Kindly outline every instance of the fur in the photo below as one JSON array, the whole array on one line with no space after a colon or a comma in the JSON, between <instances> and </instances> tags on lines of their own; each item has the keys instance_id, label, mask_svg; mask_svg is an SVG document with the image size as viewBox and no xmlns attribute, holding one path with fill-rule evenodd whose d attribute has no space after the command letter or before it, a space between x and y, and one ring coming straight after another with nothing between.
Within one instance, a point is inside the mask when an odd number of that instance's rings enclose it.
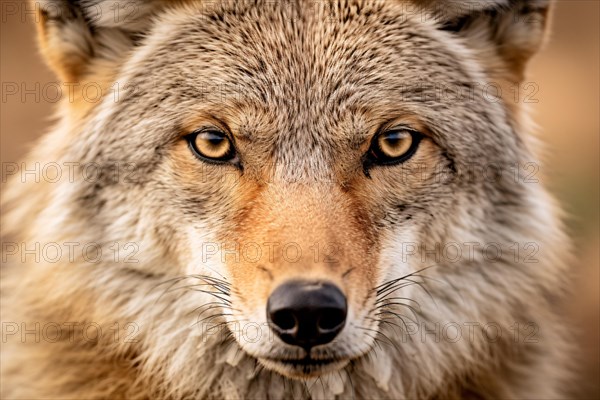
<instances>
[{"instance_id":1,"label":"fur","mask_svg":"<svg viewBox=\"0 0 600 400\"><path fill-rule=\"evenodd\" d=\"M73 178L55 182L12 179L3 197L3 232L18 244L95 243L105 256L92 262L77 250L74 258L50 262L11 254L3 265L3 307L2 398L165 398L384 398L395 399L514 398L563 398L569 379L570 347L557 305L565 291L570 247L560 221L560 211L541 183L523 179L540 158L525 108L507 95L524 80L526 63L543 42L549 5L546 1L522 0L441 3L434 1L311 1L128 2L114 19L113 1L41 1L39 31L41 51L63 81L98 84L104 92L101 102L89 102L81 92L61 104L54 129L35 145L25 163L75 163ZM306 276L331 280L344 289L350 306L349 323L331 345L314 351L315 357L348 355L338 369L298 379L265 360L268 355L291 357L299 353L262 328L258 341L239 334L239 327L266 326L264 307L269 294L282 281ZM427 133L415 155L405 164L364 169L361 162L368 139L390 120L399 120ZM244 169L203 163L193 156L182 137L206 123L226 125L236 138ZM254 243L265 253L269 241L301 248L302 256L292 259L278 253L257 263L226 247ZM43 336L9 334L4 323L16 323ZM459 243L464 255L457 261L440 247ZM81 340L90 324L103 333L92 339ZM334 246L315 257L309 249L316 244ZM503 251L491 260L485 246L494 243ZM127 262L125 244L133 244L135 262ZM61 326L54 341L41 328ZM491 166L503 173L489 177L478 168ZM84 168L93 164L99 172L86 180ZM207 317L221 333L203 331ZM496 98L481 88L504 88ZM459 340L452 339L457 325L463 330ZM70 332L63 328L67 322L77 323ZM112 257L117 242L122 256ZM434 85L447 89L441 96Z\"/></svg>"}]
</instances>

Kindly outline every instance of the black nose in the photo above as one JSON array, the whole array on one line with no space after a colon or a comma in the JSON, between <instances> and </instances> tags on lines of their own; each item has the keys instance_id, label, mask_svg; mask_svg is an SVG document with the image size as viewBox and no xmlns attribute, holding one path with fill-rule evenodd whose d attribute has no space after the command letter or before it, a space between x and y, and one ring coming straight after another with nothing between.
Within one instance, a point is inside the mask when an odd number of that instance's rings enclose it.
<instances>
[{"instance_id":1,"label":"black nose","mask_svg":"<svg viewBox=\"0 0 600 400\"><path fill-rule=\"evenodd\" d=\"M331 342L344 326L347 313L347 305L345 295L334 285L329 283L321 282L291 281L280 286L273 292L269 298L267 306L267 315L273 329L282 340L289 344L304 347L308 352L311 347Z\"/></svg>"}]
</instances>

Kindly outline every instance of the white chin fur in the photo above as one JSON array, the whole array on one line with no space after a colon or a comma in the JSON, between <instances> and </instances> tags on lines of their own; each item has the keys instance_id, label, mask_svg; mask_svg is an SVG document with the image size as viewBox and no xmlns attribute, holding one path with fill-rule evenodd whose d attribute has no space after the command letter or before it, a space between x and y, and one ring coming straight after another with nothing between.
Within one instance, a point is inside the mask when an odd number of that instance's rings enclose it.
<instances>
[{"instance_id":1,"label":"white chin fur","mask_svg":"<svg viewBox=\"0 0 600 400\"><path fill-rule=\"evenodd\" d=\"M345 367L349 363L349 359L345 360L335 361L326 364L306 365L294 365L290 363L286 363L262 358L258 358L260 363L267 368L287 377L295 379L304 379L318 377L333 372L337 371Z\"/></svg>"}]
</instances>

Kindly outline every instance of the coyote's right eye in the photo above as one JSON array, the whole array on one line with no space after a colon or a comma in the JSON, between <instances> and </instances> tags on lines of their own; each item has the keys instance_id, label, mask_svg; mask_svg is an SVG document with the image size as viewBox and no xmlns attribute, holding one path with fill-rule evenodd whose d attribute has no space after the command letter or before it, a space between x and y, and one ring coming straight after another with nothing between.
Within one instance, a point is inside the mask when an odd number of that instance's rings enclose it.
<instances>
[{"instance_id":1,"label":"coyote's right eye","mask_svg":"<svg viewBox=\"0 0 600 400\"><path fill-rule=\"evenodd\" d=\"M397 127L392 129L382 132L373 139L368 156L371 163L384 165L387 164L396 164L401 163L409 159L415 153L422 138L422 134L414 130L403 127Z\"/></svg>"},{"instance_id":2,"label":"coyote's right eye","mask_svg":"<svg viewBox=\"0 0 600 400\"><path fill-rule=\"evenodd\" d=\"M227 135L221 131L215 128L209 128L196 131L186 137L193 153L199 158L205 161L214 162L228 162L233 160L236 155L235 149L231 141Z\"/></svg>"}]
</instances>

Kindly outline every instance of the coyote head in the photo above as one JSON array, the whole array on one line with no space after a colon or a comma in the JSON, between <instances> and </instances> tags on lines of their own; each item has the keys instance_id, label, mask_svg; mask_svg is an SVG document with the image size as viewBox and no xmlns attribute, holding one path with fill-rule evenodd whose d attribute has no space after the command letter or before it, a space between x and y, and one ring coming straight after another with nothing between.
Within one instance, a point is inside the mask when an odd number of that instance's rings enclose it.
<instances>
[{"instance_id":1,"label":"coyote head","mask_svg":"<svg viewBox=\"0 0 600 400\"><path fill-rule=\"evenodd\" d=\"M385 1L179 1L175 2L47 1L38 4L41 50L63 81L75 83L74 95L64 101L60 125L34 152L34 158L98 166L93 180L76 173L74 180L47 187L43 196L8 198L24 202L10 215L29 221L25 231L34 237L88 240L98 243L135 243L137 264L111 259L92 266L70 263L37 272L56 284L65 276L77 275L86 290L77 290L77 309L84 313L84 304L98 304L91 319L137 321L140 339L119 353L134 354L140 377L174 395L226 393L224 379L238 387L251 387L252 378L265 373L296 384L298 379L324 378L340 380L327 386L333 394L350 393L350 387L366 396L433 396L468 381L471 391L513 365L508 331L513 324L546 319L559 274L562 238L551 202L533 176L537 165L521 103L534 90L523 83L525 64L538 48L544 34L548 5L546 1ZM465 339L452 343L426 335L449 324L461 324ZM505 335L494 341L486 339L485 323L495 323ZM517 383L497 388L499 396L511 393ZM476 331L469 341L466 323ZM117 180L110 172L121 167Z\"/></svg>"}]
</instances>

